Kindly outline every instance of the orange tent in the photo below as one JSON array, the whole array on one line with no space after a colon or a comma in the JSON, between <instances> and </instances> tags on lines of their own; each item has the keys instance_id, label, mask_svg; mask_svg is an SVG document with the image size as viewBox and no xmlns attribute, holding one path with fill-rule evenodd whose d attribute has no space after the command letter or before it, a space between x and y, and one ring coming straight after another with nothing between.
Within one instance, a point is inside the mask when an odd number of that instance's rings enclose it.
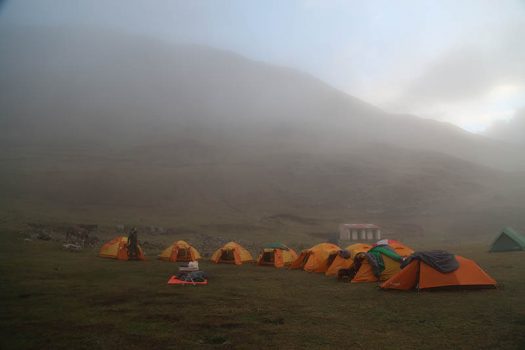
<instances>
[{"instance_id":1,"label":"orange tent","mask_svg":"<svg viewBox=\"0 0 525 350\"><path fill-rule=\"evenodd\" d=\"M290 266L291 269L303 269L308 272L326 272L328 268L328 262L330 255L335 254L341 250L341 248L334 244L328 243L321 243L309 249L303 250L299 256Z\"/></svg>"},{"instance_id":2,"label":"orange tent","mask_svg":"<svg viewBox=\"0 0 525 350\"><path fill-rule=\"evenodd\" d=\"M129 260L128 251L128 237L123 236L119 236L108 242L103 245L100 250L99 255L101 257L111 258L119 260ZM145 260L142 248L137 244L138 251L137 260Z\"/></svg>"},{"instance_id":3,"label":"orange tent","mask_svg":"<svg viewBox=\"0 0 525 350\"><path fill-rule=\"evenodd\" d=\"M341 253L341 251L337 253L337 254L330 265L328 269L325 273L328 276L337 276L340 269L348 269L352 267L355 256L359 253L366 252L373 247L367 244L360 243L356 243L348 246L344 249L348 252L348 256L345 258Z\"/></svg>"},{"instance_id":4,"label":"orange tent","mask_svg":"<svg viewBox=\"0 0 525 350\"><path fill-rule=\"evenodd\" d=\"M295 260L297 259L297 253L292 249L283 244L279 243L273 243L263 247L257 261L257 265L262 266L273 266L279 268L289 265Z\"/></svg>"},{"instance_id":5,"label":"orange tent","mask_svg":"<svg viewBox=\"0 0 525 350\"><path fill-rule=\"evenodd\" d=\"M420 260L414 260L410 263L398 273L383 283L380 288L387 289L409 290L414 288L421 289L426 289L443 287L458 286L495 287L497 282L492 278L473 261L457 255L455 257L459 264L459 268L453 272L445 273L441 273Z\"/></svg>"},{"instance_id":6,"label":"orange tent","mask_svg":"<svg viewBox=\"0 0 525 350\"><path fill-rule=\"evenodd\" d=\"M228 263L232 264L239 265L246 262L250 262L254 260L251 254L244 248L238 244L234 242L229 242L222 247L215 251L210 260L215 263Z\"/></svg>"},{"instance_id":7,"label":"orange tent","mask_svg":"<svg viewBox=\"0 0 525 350\"><path fill-rule=\"evenodd\" d=\"M403 259L394 248L384 245L376 245L370 249L367 253L358 253L354 261L354 267L357 271L351 281L351 283L384 281L387 280L401 270L400 266ZM374 268L371 264L370 259L376 260L378 265L375 272Z\"/></svg>"},{"instance_id":8,"label":"orange tent","mask_svg":"<svg viewBox=\"0 0 525 350\"><path fill-rule=\"evenodd\" d=\"M186 262L193 261L197 260L201 258L200 253L191 245L184 241L180 240L180 241L175 242L167 248L159 255L159 259L174 262Z\"/></svg>"}]
</instances>

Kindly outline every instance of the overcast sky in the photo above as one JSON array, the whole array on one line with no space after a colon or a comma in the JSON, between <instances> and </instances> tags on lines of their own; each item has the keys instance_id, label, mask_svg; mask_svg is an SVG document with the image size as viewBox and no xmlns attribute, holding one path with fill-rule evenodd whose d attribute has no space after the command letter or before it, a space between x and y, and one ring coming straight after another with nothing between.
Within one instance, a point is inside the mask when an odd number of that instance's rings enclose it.
<instances>
[{"instance_id":1,"label":"overcast sky","mask_svg":"<svg viewBox=\"0 0 525 350\"><path fill-rule=\"evenodd\" d=\"M451 122L471 131L478 132L488 127L493 120L510 119L519 108L525 107L525 1L515 0L431 1L373 0L353 1L305 0L301 1L269 0L254 1L138 0L33 0L18 0L5 2L0 17L0 26L23 25L77 25L143 34L177 42L192 42L232 50L254 59L292 67L308 72L345 91L391 112L407 113Z\"/></svg>"}]
</instances>

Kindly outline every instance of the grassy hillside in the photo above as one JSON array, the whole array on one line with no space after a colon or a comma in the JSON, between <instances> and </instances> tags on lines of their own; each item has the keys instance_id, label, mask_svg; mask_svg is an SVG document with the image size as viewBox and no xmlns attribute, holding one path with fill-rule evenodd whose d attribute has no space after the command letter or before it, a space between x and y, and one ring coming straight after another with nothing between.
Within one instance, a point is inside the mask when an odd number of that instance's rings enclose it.
<instances>
[{"instance_id":1,"label":"grassy hillside","mask_svg":"<svg viewBox=\"0 0 525 350\"><path fill-rule=\"evenodd\" d=\"M79 253L65 252L54 242L24 241L18 234L3 232L0 236L0 305L3 311L0 317L0 347L8 349L65 348L88 349L112 349L116 347L131 349L158 348L168 349L189 348L226 348L231 349L268 348L310 349L344 347L360 349L379 349L388 348L421 349L447 348L462 349L519 349L525 347L525 304L523 300L525 266L522 252L512 253L488 254L486 245L439 246L474 259L501 284L498 290L477 290L425 292L381 292L375 284L346 284L319 274L251 266L215 265L203 262L202 266L210 274L210 285L202 287L179 287L166 285L168 277L177 271L177 265L156 260L151 256L147 262L121 262L98 258L96 249ZM433 244L421 242L417 249L439 248Z\"/></svg>"},{"instance_id":2,"label":"grassy hillside","mask_svg":"<svg viewBox=\"0 0 525 350\"><path fill-rule=\"evenodd\" d=\"M490 235L504 225L524 226L522 215L525 196L523 173L509 171L524 168L523 152L513 146L472 135L446 124L407 116L394 116L339 91L304 73L249 60L235 54L210 48L170 44L142 37L58 28L16 28L0 32L0 79L1 94L0 135L0 207L3 226L39 221L79 223L159 225L199 232L227 234L239 231L258 232L261 236L294 229L298 234L334 231L340 221L370 221L394 227L417 225L432 234Z\"/></svg>"},{"instance_id":3,"label":"grassy hillside","mask_svg":"<svg viewBox=\"0 0 525 350\"><path fill-rule=\"evenodd\" d=\"M234 225L242 225L249 235L258 232L268 234L285 228L301 232L334 232L339 222L370 221L381 224L402 223L417 224L434 233L454 228L448 234L457 235L458 221L470 227L461 230L461 235L490 234L504 225L524 226L519 213L525 200L525 191L520 179L486 168L437 154L367 148L352 153L324 155L275 153L247 156L233 150L226 155L209 152L207 159L180 157L177 146L167 146L150 151L127 153L84 154L70 151L48 152L29 150L0 153L5 166L0 171L0 188L4 195L1 200L4 222L17 223L44 221L79 223L94 222L102 225L131 224L189 228L194 231L214 232L224 234L237 232ZM295 216L298 220L272 219Z\"/></svg>"}]
</instances>

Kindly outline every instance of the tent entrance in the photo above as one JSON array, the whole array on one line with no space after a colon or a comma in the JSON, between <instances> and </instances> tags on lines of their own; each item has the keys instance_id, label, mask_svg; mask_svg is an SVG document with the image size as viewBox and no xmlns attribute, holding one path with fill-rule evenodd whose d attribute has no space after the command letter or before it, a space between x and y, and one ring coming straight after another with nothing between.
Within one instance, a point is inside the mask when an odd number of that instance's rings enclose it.
<instances>
[{"instance_id":1,"label":"tent entrance","mask_svg":"<svg viewBox=\"0 0 525 350\"><path fill-rule=\"evenodd\" d=\"M177 261L191 261L191 257L190 250L188 249L180 249L179 247L177 254Z\"/></svg>"},{"instance_id":2,"label":"tent entrance","mask_svg":"<svg viewBox=\"0 0 525 350\"><path fill-rule=\"evenodd\" d=\"M226 263L235 263L235 258L234 251L232 250L223 250L220 257L219 262Z\"/></svg>"},{"instance_id":3,"label":"tent entrance","mask_svg":"<svg viewBox=\"0 0 525 350\"><path fill-rule=\"evenodd\" d=\"M301 265L301 266L305 266L307 263L310 257L311 253L309 252L305 254L304 255L303 259Z\"/></svg>"},{"instance_id":4,"label":"tent entrance","mask_svg":"<svg viewBox=\"0 0 525 350\"><path fill-rule=\"evenodd\" d=\"M275 255L273 251L269 252L264 252L261 259L260 264L265 265L274 265L275 261Z\"/></svg>"},{"instance_id":5,"label":"tent entrance","mask_svg":"<svg viewBox=\"0 0 525 350\"><path fill-rule=\"evenodd\" d=\"M330 254L327 260L327 266L330 266L338 255L338 253L333 253L335 254Z\"/></svg>"}]
</instances>

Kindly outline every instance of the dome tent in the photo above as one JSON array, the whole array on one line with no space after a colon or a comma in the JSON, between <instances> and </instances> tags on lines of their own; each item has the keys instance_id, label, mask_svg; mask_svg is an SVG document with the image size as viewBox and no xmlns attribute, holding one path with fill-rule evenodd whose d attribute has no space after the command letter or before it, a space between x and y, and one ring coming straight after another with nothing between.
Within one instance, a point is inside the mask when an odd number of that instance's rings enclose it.
<instances>
[{"instance_id":1,"label":"dome tent","mask_svg":"<svg viewBox=\"0 0 525 350\"><path fill-rule=\"evenodd\" d=\"M491 252L517 251L521 251L525 250L525 237L509 227L505 227L496 239L491 246L490 251Z\"/></svg>"},{"instance_id":2,"label":"dome tent","mask_svg":"<svg viewBox=\"0 0 525 350\"><path fill-rule=\"evenodd\" d=\"M240 245L234 242L229 242L214 252L210 259L213 263L227 263L231 264L240 265L246 262L251 262L254 260L252 256L249 251L244 248Z\"/></svg>"},{"instance_id":3,"label":"dome tent","mask_svg":"<svg viewBox=\"0 0 525 350\"><path fill-rule=\"evenodd\" d=\"M129 258L128 243L128 237L123 236L119 236L104 244L101 248L99 252L99 257L111 258L119 260L133 260ZM144 254L142 248L137 243L137 255L135 260L145 260Z\"/></svg>"},{"instance_id":4,"label":"dome tent","mask_svg":"<svg viewBox=\"0 0 525 350\"><path fill-rule=\"evenodd\" d=\"M273 266L279 268L284 267L291 264L297 257L297 253L292 249L281 243L270 243L263 247L257 261L257 266Z\"/></svg>"},{"instance_id":5,"label":"dome tent","mask_svg":"<svg viewBox=\"0 0 525 350\"><path fill-rule=\"evenodd\" d=\"M290 269L303 269L308 272L326 272L328 268L330 255L335 254L341 250L341 248L334 244L330 243L322 243L316 245L309 249L303 250L297 259L290 265Z\"/></svg>"},{"instance_id":6,"label":"dome tent","mask_svg":"<svg viewBox=\"0 0 525 350\"><path fill-rule=\"evenodd\" d=\"M159 255L159 259L167 261L176 262L185 262L194 261L200 259L201 257L200 253L195 248L185 241L180 240L175 242L167 248Z\"/></svg>"},{"instance_id":7,"label":"dome tent","mask_svg":"<svg viewBox=\"0 0 525 350\"><path fill-rule=\"evenodd\" d=\"M491 277L472 260L456 255L455 259L457 263L455 269L449 272L440 272L438 268L419 258L411 259L409 263L399 272L386 281L381 286L382 289L396 289L401 290L442 288L446 287L493 288L496 286L496 281Z\"/></svg>"}]
</instances>

